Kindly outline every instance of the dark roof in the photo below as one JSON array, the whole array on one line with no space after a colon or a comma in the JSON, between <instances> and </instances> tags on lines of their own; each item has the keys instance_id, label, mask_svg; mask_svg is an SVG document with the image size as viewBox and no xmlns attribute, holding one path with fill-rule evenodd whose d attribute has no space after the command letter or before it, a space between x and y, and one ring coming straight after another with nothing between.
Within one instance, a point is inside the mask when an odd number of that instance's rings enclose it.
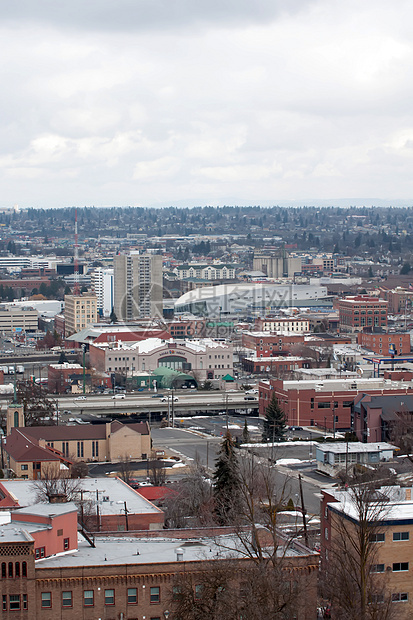
<instances>
[{"instance_id":1,"label":"dark roof","mask_svg":"<svg viewBox=\"0 0 413 620\"><path fill-rule=\"evenodd\" d=\"M43 439L47 441L90 440L106 439L106 424L84 424L86 425L62 426L35 426L20 429L28 438ZM122 428L128 428L142 435L149 435L149 430L147 422L141 422L125 425L118 421L111 422L111 432L112 434L118 431Z\"/></svg>"},{"instance_id":2,"label":"dark roof","mask_svg":"<svg viewBox=\"0 0 413 620\"><path fill-rule=\"evenodd\" d=\"M16 461L59 461L62 459L51 451L38 445L38 439L27 437L22 431L26 429L13 428L11 434L7 437L5 445L5 451Z\"/></svg>"},{"instance_id":3,"label":"dark roof","mask_svg":"<svg viewBox=\"0 0 413 620\"><path fill-rule=\"evenodd\" d=\"M397 412L406 411L413 412L413 394L401 394L395 395L391 394L385 395L365 395L361 398L360 398L357 404L362 403L364 404L366 408L375 409L380 408L382 411L382 417L387 420L394 419L394 413ZM364 397L368 396L368 398Z\"/></svg>"}]
</instances>

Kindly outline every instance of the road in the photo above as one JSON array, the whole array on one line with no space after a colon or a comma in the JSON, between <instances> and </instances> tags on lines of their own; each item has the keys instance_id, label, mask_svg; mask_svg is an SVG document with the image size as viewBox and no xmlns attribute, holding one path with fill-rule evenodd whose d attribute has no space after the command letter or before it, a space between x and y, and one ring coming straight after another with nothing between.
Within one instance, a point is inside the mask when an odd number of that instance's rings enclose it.
<instances>
[{"instance_id":1,"label":"road","mask_svg":"<svg viewBox=\"0 0 413 620\"><path fill-rule=\"evenodd\" d=\"M85 413L100 413L105 414L113 412L136 412L142 410L149 412L161 411L166 413L168 409L168 402L162 402L162 398L158 398L145 394L126 394L124 398L114 398L110 395L87 395L85 400L69 395L51 397L57 401L60 410L69 410L75 413L81 411ZM197 411L223 411L236 409L246 411L258 406L258 400L244 400L244 393L202 392L186 393L178 392L178 402L174 402L174 412L176 417L189 413L193 413Z\"/></svg>"},{"instance_id":2,"label":"road","mask_svg":"<svg viewBox=\"0 0 413 620\"><path fill-rule=\"evenodd\" d=\"M193 459L198 455L201 463L206 466L208 461L209 468L213 470L215 458L222 440L221 438L203 436L198 433L180 429L163 428L165 429L152 429L152 435L154 446L169 449L188 459ZM297 472L282 466L277 468L276 477L277 488L282 489L285 485L285 495L292 498L295 505L300 505L300 490ZM329 482L312 482L304 473L303 482L303 491L305 508L309 514L319 515L320 509L320 488L329 487ZM240 456L248 452L239 451ZM287 456L283 452L282 456Z\"/></svg>"}]
</instances>

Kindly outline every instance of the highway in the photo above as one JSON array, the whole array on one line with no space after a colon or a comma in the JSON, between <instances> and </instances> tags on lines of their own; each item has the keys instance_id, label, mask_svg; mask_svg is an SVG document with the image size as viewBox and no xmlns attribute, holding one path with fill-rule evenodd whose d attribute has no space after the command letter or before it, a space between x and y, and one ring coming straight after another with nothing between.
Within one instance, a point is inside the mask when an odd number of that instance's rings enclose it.
<instances>
[{"instance_id":1,"label":"highway","mask_svg":"<svg viewBox=\"0 0 413 620\"><path fill-rule=\"evenodd\" d=\"M120 412L131 413L142 412L168 412L168 402L162 402L162 398L133 393L135 394L125 394L125 398L114 398L110 395L86 395L85 401L73 395L57 396L51 395L52 399L57 402L60 411L69 410L75 413L81 412L105 415L109 413ZM235 410L245 411L258 407L258 400L244 400L244 393L205 392L185 393L175 393L174 399L179 399L173 403L175 416L190 414L197 411L218 411Z\"/></svg>"}]
</instances>

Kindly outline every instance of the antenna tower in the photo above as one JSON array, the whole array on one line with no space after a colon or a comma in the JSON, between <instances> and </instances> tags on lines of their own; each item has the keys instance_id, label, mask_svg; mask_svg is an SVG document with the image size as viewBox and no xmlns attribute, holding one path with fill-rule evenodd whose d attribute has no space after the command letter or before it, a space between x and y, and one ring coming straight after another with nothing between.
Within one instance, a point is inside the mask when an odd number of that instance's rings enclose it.
<instances>
[{"instance_id":1,"label":"antenna tower","mask_svg":"<svg viewBox=\"0 0 413 620\"><path fill-rule=\"evenodd\" d=\"M74 295L80 295L79 278L79 272L78 249L78 232L77 211L77 207L75 210L75 233L74 256Z\"/></svg>"}]
</instances>

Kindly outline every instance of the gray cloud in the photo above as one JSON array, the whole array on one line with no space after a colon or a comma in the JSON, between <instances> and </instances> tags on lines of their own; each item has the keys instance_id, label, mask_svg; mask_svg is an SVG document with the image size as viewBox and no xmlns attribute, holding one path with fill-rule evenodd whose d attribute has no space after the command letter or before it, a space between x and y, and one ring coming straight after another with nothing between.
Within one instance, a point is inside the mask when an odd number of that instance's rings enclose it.
<instances>
[{"instance_id":1,"label":"gray cloud","mask_svg":"<svg viewBox=\"0 0 413 620\"><path fill-rule=\"evenodd\" d=\"M285 14L293 14L308 6L312 0L257 0L253 2L249 0L89 0L64 0L60 2L55 0L20 0L16 2L12 0L3 0L1 10L2 19L18 23L47 23L58 27L100 31L140 31L145 29L202 28L212 24L224 26L257 23L265 23Z\"/></svg>"},{"instance_id":2,"label":"gray cloud","mask_svg":"<svg viewBox=\"0 0 413 620\"><path fill-rule=\"evenodd\" d=\"M402 1L391 6L386 0L290 2L159 2L155 1L33 2L2 2L0 78L3 87L0 102L0 204L55 206L70 204L205 204L277 202L292 199L370 196L413 197L413 180L410 172L413 162L413 47L410 26L413 21L413 4Z\"/></svg>"}]
</instances>

